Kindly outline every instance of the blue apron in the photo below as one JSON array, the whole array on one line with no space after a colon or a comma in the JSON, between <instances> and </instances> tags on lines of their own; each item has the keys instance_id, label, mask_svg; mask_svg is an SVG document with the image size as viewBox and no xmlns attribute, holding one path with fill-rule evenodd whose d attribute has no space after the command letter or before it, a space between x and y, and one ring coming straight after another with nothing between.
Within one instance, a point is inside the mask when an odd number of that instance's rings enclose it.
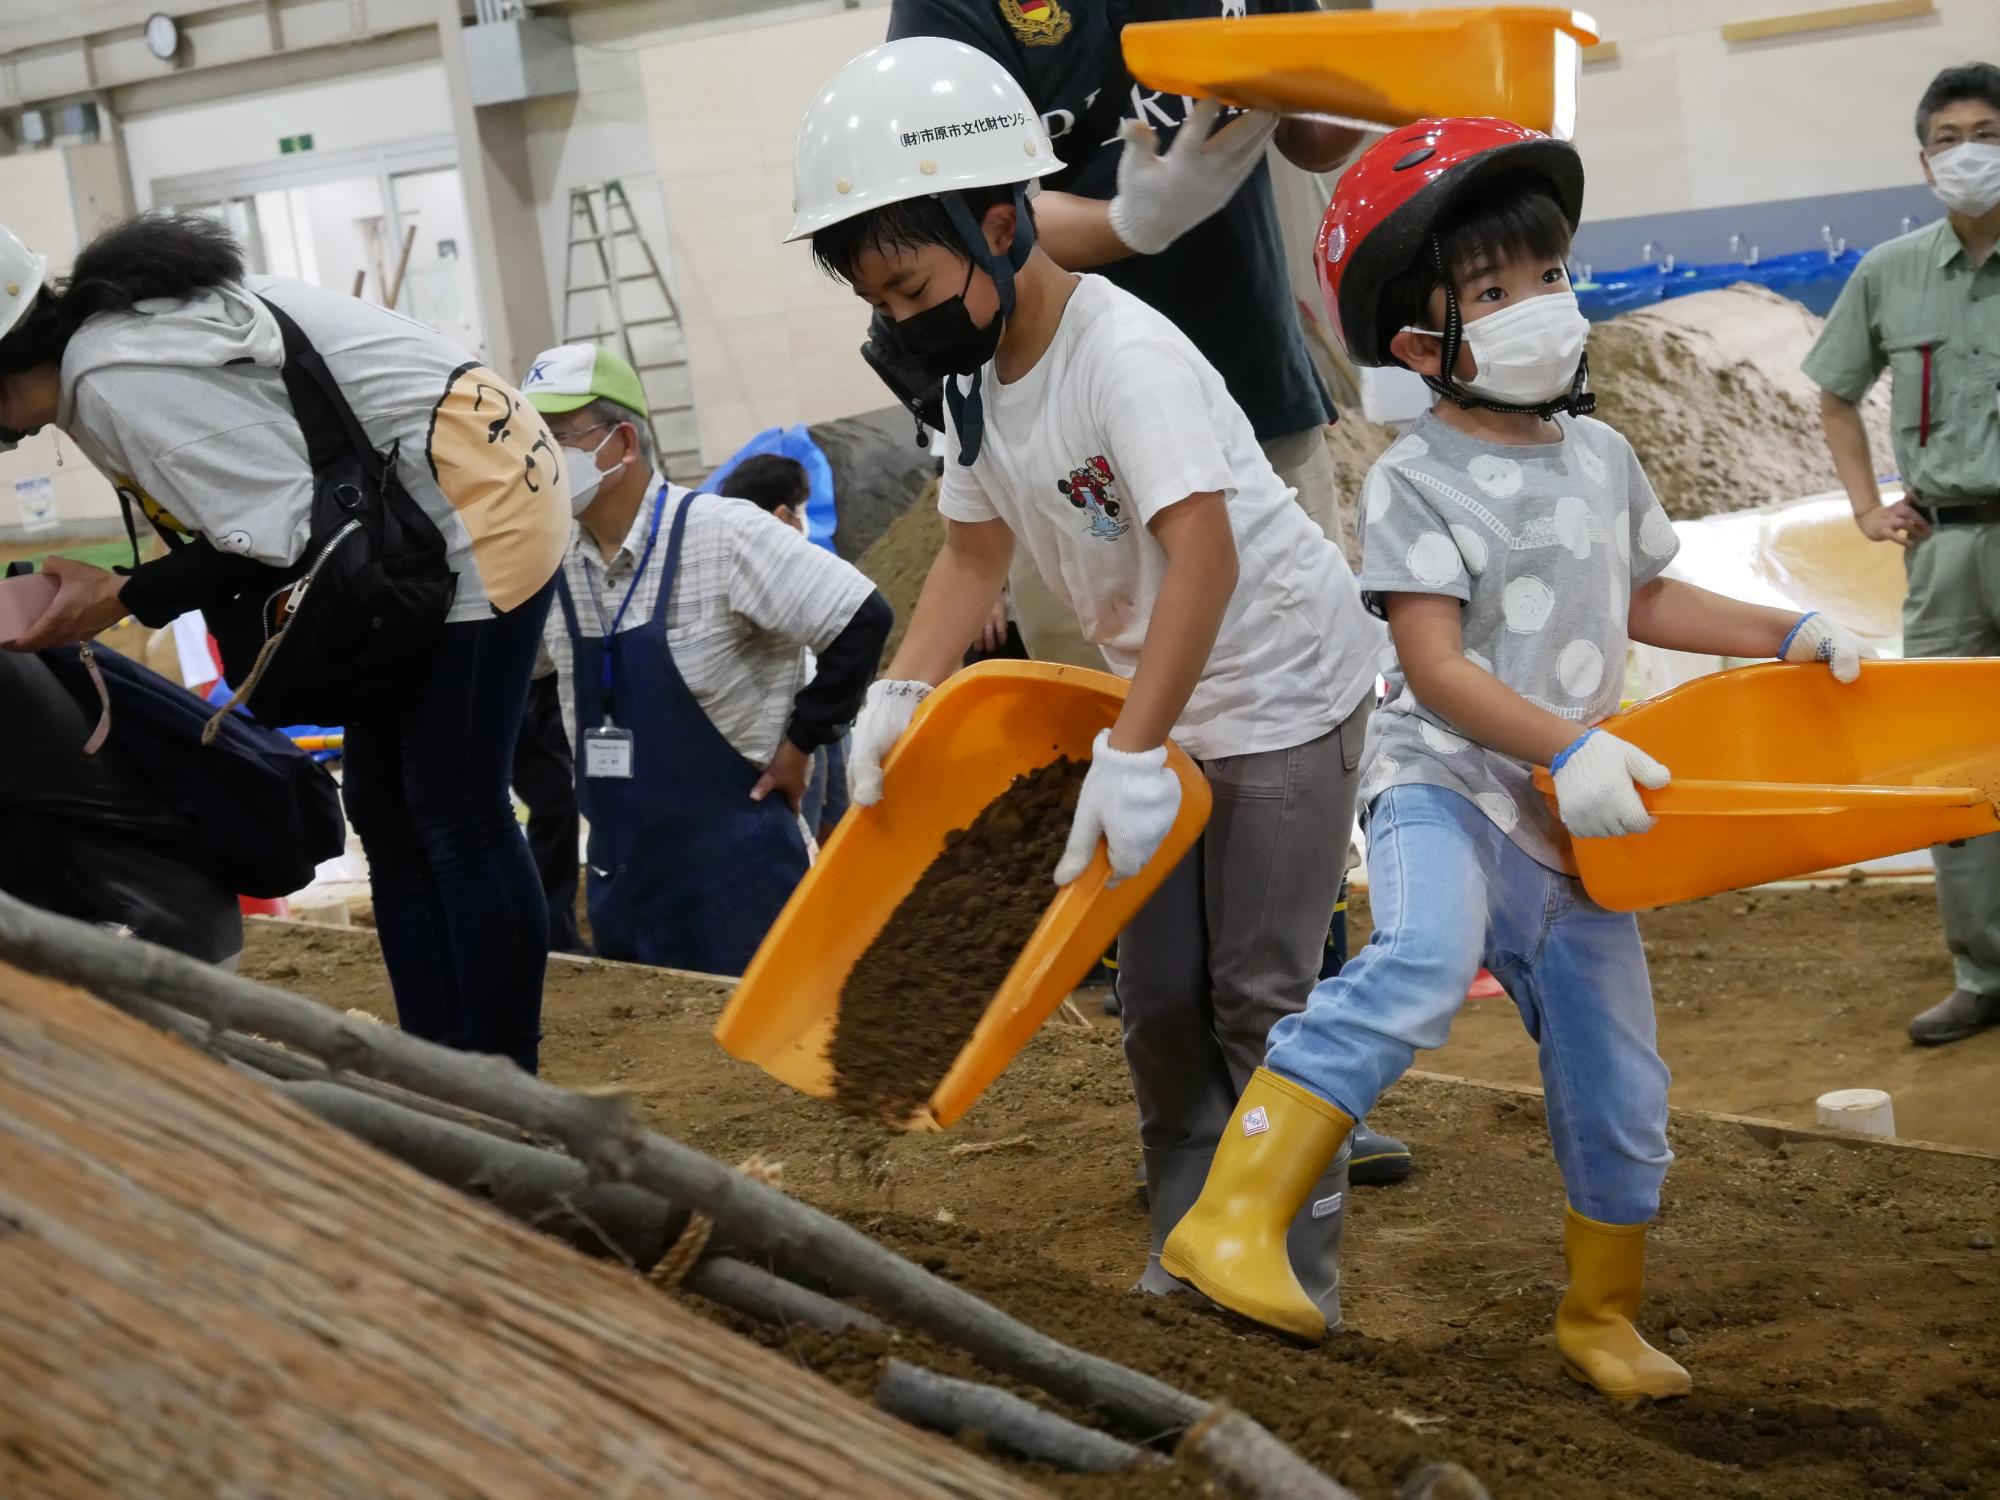
<instances>
[{"instance_id":1,"label":"blue apron","mask_svg":"<svg viewBox=\"0 0 2000 1500\"><path fill-rule=\"evenodd\" d=\"M748 796L764 770L743 757L711 723L675 665L666 628L667 606L678 569L687 517L696 496L689 494L675 512L655 608L647 621L622 632L623 604L600 638L582 635L564 572L557 572L559 602L573 649L577 783L580 808L589 822L587 906L595 951L604 958L739 976L808 866L806 847L796 816L780 792L754 803ZM612 723L633 737L630 779L587 776L584 728ZM664 482L654 502L649 542L626 590L628 601L651 557L668 491Z\"/></svg>"}]
</instances>

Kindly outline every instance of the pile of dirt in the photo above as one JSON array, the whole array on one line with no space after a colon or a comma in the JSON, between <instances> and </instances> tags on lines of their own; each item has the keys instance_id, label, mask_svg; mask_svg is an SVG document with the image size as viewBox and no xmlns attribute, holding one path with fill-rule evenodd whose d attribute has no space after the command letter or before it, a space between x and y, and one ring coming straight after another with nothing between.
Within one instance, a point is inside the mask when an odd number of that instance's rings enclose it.
<instances>
[{"instance_id":1,"label":"pile of dirt","mask_svg":"<svg viewBox=\"0 0 2000 1500\"><path fill-rule=\"evenodd\" d=\"M860 1116L903 1121L928 1098L950 1068L1049 906L1054 870L1060 858L1088 763L1064 757L1020 777L966 828L948 833L945 846L856 963L842 991L838 1020L830 1046L837 1102Z\"/></svg>"},{"instance_id":2,"label":"pile of dirt","mask_svg":"<svg viewBox=\"0 0 2000 1500\"><path fill-rule=\"evenodd\" d=\"M1129 1295L1145 1253L1146 1216L1131 1187L1138 1152L1117 1028L1049 1025L950 1133L898 1134L800 1095L718 1052L709 1033L729 986L683 975L559 964L549 974L544 1071L561 1085L624 1088L658 1126L722 1160L783 1160L788 1189L1049 1333L1250 1413L1368 1500L1387 1500L1415 1461L1451 1458L1482 1477L1498 1500L1824 1500L1828 1497L1996 1495L2000 1483L2000 1161L1968 1155L1793 1142L1772 1148L1734 1125L1677 1114L1662 1217L1651 1237L1643 1331L1688 1366L1698 1384L1687 1400L1620 1413L1562 1375L1550 1329L1561 1286L1561 1191L1539 1099L1475 1086L1405 1079L1371 1112L1371 1124L1412 1142L1418 1171L1405 1185L1351 1196L1343 1281L1347 1328L1320 1349L1303 1349L1210 1313L1196 1299ZM1798 1041L1815 1019L1847 1014L1896 1040L1914 994L1949 978L1930 912L1871 887L1722 898L1644 917L1676 1100L1730 1068L1745 1112L1807 1052L1829 1053ZM387 1011L387 988L372 935L254 926L242 967L332 1003ZM852 1391L868 1390L890 1345L786 1330L765 1337ZM1076 1500L1193 1499L1203 1484L1178 1466L1145 1476L1031 1477ZM1927 1086L1977 1101L1993 1097L2000 1037L1922 1053ZM985 1375L905 1332L892 1352L956 1373ZM1728 1027L1736 1057L1691 1050L1702 1031Z\"/></svg>"},{"instance_id":3,"label":"pile of dirt","mask_svg":"<svg viewBox=\"0 0 2000 1500\"><path fill-rule=\"evenodd\" d=\"M1390 428L1370 422L1356 412L1343 412L1337 422L1325 429L1326 444L1336 472L1336 488L1342 525L1341 543L1351 565L1358 568L1361 561L1358 500L1368 471L1395 440L1395 434Z\"/></svg>"},{"instance_id":4,"label":"pile of dirt","mask_svg":"<svg viewBox=\"0 0 2000 1500\"><path fill-rule=\"evenodd\" d=\"M860 558L856 567L877 586L896 613L895 622L883 654L884 665L892 659L907 629L925 579L945 540L945 521L936 508L938 482L933 478L905 512L895 518Z\"/></svg>"},{"instance_id":5,"label":"pile of dirt","mask_svg":"<svg viewBox=\"0 0 2000 1500\"><path fill-rule=\"evenodd\" d=\"M1799 369L1824 323L1801 305L1766 288L1745 285L1675 299L1594 325L1589 344L1592 385L1600 400L1597 415L1630 440L1669 515L1689 519L1838 488L1839 482L1820 429L1818 387ZM1878 464L1890 463L1887 382L1873 392L1862 409Z\"/></svg>"}]
</instances>

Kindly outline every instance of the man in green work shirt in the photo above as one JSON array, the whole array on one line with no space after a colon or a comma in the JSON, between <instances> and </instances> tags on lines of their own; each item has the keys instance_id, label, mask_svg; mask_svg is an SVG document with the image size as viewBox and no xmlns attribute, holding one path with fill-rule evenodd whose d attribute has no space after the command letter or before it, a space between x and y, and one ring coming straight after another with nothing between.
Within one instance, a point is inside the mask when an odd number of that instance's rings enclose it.
<instances>
[{"instance_id":1,"label":"man in green work shirt","mask_svg":"<svg viewBox=\"0 0 2000 1500\"><path fill-rule=\"evenodd\" d=\"M1946 220L1878 246L1862 260L1803 368L1822 388L1822 420L1832 457L1865 536L1904 547L1909 590L1904 609L1904 652L1909 657L2000 656L2000 265L1993 253L2000 238L2000 67L1978 62L1946 69L1928 87L1915 115L1925 177L1948 211ZM1929 1045L1953 1042L2000 1023L2000 834L1935 850L1940 913L1955 967L1956 990L1909 1023L1912 1040ZM1906 488L1903 500L1884 506L1858 404L1886 366L1891 371L1894 457Z\"/></svg>"}]
</instances>

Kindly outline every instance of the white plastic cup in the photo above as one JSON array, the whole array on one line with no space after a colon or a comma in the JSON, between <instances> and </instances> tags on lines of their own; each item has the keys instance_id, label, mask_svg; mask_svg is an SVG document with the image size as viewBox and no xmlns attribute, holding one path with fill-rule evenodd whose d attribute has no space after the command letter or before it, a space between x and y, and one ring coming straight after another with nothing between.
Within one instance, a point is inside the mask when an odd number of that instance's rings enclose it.
<instances>
[{"instance_id":1,"label":"white plastic cup","mask_svg":"<svg viewBox=\"0 0 2000 1500\"><path fill-rule=\"evenodd\" d=\"M1817 1101L1817 1119L1821 1126L1844 1132L1871 1136L1890 1137L1896 1135L1891 1097L1886 1091L1870 1088L1855 1088L1832 1091L1821 1095Z\"/></svg>"}]
</instances>

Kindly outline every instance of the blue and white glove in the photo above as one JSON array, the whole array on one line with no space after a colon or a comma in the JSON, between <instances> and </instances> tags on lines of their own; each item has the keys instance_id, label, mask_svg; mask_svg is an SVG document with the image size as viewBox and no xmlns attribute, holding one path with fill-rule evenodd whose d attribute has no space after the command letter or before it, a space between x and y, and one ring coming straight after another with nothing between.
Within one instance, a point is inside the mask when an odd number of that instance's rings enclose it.
<instances>
[{"instance_id":1,"label":"blue and white glove","mask_svg":"<svg viewBox=\"0 0 2000 1500\"><path fill-rule=\"evenodd\" d=\"M882 761L907 728L919 704L932 692L931 685L915 680L881 680L870 685L851 734L851 756L849 764L849 790L852 803L866 808L880 801L883 788Z\"/></svg>"},{"instance_id":2,"label":"blue and white glove","mask_svg":"<svg viewBox=\"0 0 2000 1500\"><path fill-rule=\"evenodd\" d=\"M1108 745L1109 730L1102 730L1093 742L1091 763L1082 786L1066 848L1053 877L1058 886L1068 885L1085 872L1101 836L1107 845L1113 882L1136 875L1157 851L1175 822L1181 798L1180 778L1167 766L1167 746L1134 752L1120 751Z\"/></svg>"},{"instance_id":3,"label":"blue and white glove","mask_svg":"<svg viewBox=\"0 0 2000 1500\"><path fill-rule=\"evenodd\" d=\"M1672 780L1668 768L1637 747L1605 731L1592 728L1557 755L1551 765L1560 819L1575 838L1594 838L1643 833L1655 822L1639 795L1638 786L1659 790Z\"/></svg>"},{"instance_id":4,"label":"blue and white glove","mask_svg":"<svg viewBox=\"0 0 2000 1500\"><path fill-rule=\"evenodd\" d=\"M1854 682L1859 674L1859 665L1862 657L1873 657L1874 652L1849 632L1815 611L1803 615L1794 625L1781 646L1777 659L1791 663L1824 662L1837 681L1846 684Z\"/></svg>"}]
</instances>

